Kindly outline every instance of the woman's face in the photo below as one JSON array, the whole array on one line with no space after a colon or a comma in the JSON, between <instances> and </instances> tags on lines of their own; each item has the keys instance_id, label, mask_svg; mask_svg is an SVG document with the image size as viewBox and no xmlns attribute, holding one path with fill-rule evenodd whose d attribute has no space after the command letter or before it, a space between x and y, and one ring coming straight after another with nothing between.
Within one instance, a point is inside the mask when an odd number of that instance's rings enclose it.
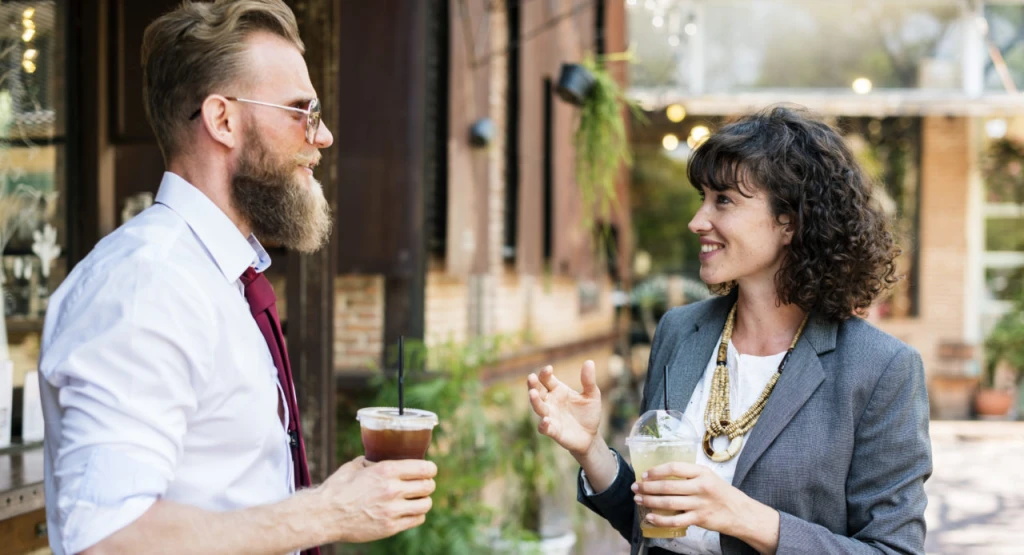
<instances>
[{"instance_id":1,"label":"woman's face","mask_svg":"<svg viewBox=\"0 0 1024 555\"><path fill-rule=\"evenodd\" d=\"M780 225L771 211L767 194L758 187L747 183L740 183L742 190L747 196L734 189L720 192L702 186L703 203L688 225L689 229L700 236L701 252L699 256L701 264L700 277L705 283L712 285L735 281L742 287L745 282L752 285L774 284L774 277L782 262L785 248L792 240L792 232L787 225Z\"/></svg>"}]
</instances>

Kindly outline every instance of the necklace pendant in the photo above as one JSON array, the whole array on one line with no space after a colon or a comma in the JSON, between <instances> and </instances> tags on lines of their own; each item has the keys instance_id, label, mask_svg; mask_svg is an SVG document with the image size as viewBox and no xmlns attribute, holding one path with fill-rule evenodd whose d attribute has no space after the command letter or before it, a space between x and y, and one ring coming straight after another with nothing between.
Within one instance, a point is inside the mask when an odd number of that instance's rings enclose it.
<instances>
[{"instance_id":1,"label":"necklace pendant","mask_svg":"<svg viewBox=\"0 0 1024 555\"><path fill-rule=\"evenodd\" d=\"M740 452L743 442L743 435L737 436L731 440L727 448L721 452L716 452L713 447L712 442L717 436L708 431L704 435L702 443L702 448L706 456L714 462L725 462L730 460L736 456ZM720 435L727 437L725 434Z\"/></svg>"}]
</instances>

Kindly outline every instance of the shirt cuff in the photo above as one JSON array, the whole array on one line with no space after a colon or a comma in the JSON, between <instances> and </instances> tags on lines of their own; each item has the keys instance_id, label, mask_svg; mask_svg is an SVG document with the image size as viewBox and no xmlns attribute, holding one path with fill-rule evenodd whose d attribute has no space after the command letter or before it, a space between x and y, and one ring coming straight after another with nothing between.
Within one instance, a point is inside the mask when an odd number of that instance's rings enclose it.
<instances>
[{"instance_id":1,"label":"shirt cuff","mask_svg":"<svg viewBox=\"0 0 1024 555\"><path fill-rule=\"evenodd\" d=\"M136 497L126 500L118 506L107 507L81 502L73 510L66 523L62 541L64 553L68 555L80 553L93 546L132 523L140 517L158 500L156 496L150 497Z\"/></svg>"},{"instance_id":2,"label":"shirt cuff","mask_svg":"<svg viewBox=\"0 0 1024 555\"><path fill-rule=\"evenodd\" d=\"M616 478L606 489L601 492L595 492L588 479L584 470L580 470L583 487L586 496L591 497L602 493L615 484L618 478L619 470L619 458L614 450L610 449L611 455L615 461L616 465L615 474Z\"/></svg>"}]
</instances>

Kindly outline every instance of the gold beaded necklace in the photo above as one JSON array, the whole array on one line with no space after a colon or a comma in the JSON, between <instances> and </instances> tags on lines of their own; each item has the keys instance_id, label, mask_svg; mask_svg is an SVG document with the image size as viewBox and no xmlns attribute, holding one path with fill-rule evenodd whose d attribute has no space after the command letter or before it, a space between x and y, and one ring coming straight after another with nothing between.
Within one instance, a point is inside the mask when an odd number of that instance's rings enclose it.
<instances>
[{"instance_id":1,"label":"gold beaded necklace","mask_svg":"<svg viewBox=\"0 0 1024 555\"><path fill-rule=\"evenodd\" d=\"M727 318L718 352L716 365L705 415L706 432L704 436L702 445L704 453L714 462L725 462L736 456L740 451L744 435L755 425L784 369L808 320L809 314L804 319L797 331L788 350L783 357L777 371L768 382L758 400L737 420L733 421L730 416L729 399L729 375L727 365L728 344L731 339L735 322L736 306L734 303ZM726 450L716 453L711 442L719 436L727 436L730 442Z\"/></svg>"}]
</instances>

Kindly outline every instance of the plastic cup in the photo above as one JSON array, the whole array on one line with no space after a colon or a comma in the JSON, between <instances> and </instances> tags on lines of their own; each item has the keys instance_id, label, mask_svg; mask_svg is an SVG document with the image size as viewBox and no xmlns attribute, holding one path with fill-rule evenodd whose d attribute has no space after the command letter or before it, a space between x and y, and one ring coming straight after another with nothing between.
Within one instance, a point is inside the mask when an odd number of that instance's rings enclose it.
<instances>
[{"instance_id":1,"label":"plastic cup","mask_svg":"<svg viewBox=\"0 0 1024 555\"><path fill-rule=\"evenodd\" d=\"M679 411L652 410L643 414L633 427L626 441L637 482L642 483L642 474L651 468L670 462L680 462L695 463L700 439L695 428L689 420ZM656 514L669 516L677 514L673 511L653 510L638 504L642 535L646 538L673 538L686 536L687 527L673 528L654 526L645 519L652 510Z\"/></svg>"},{"instance_id":2,"label":"plastic cup","mask_svg":"<svg viewBox=\"0 0 1024 555\"><path fill-rule=\"evenodd\" d=\"M423 459L430 443L433 429L438 423L437 414L425 410L405 408L403 414L399 414L399 409L395 407L372 407L360 409L356 417L361 427L361 435L365 456L368 461L377 462L388 460L415 459Z\"/></svg>"}]
</instances>

